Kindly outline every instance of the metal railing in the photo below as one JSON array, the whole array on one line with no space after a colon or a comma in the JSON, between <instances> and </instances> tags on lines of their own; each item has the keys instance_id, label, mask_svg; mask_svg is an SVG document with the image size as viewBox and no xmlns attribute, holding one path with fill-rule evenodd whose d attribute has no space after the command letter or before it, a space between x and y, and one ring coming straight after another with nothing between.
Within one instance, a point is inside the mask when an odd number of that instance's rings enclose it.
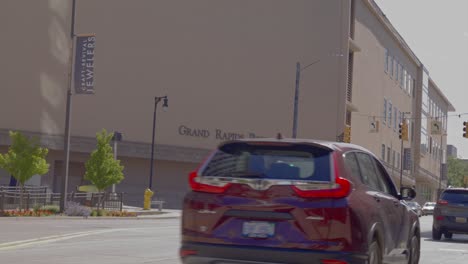
<instances>
[{"instance_id":1,"label":"metal railing","mask_svg":"<svg viewBox=\"0 0 468 264\"><path fill-rule=\"evenodd\" d=\"M94 209L101 209L113 211L122 211L123 205L123 193L89 193L75 192L77 193L72 193L68 195L68 201L72 201L80 204L86 206L90 207Z\"/></svg>"},{"instance_id":2,"label":"metal railing","mask_svg":"<svg viewBox=\"0 0 468 264\"><path fill-rule=\"evenodd\" d=\"M90 207L93 209L101 209L113 211L122 211L123 205L123 193L86 193L77 192L67 194L67 201L72 201L81 204L81 205ZM59 193L47 193L23 192L23 203L22 208L27 210L39 207L52 205L56 206L60 206L61 194ZM0 211L13 210L21 208L21 191L8 191L0 190Z\"/></svg>"},{"instance_id":3,"label":"metal railing","mask_svg":"<svg viewBox=\"0 0 468 264\"><path fill-rule=\"evenodd\" d=\"M59 205L60 201L61 195L56 193L29 193L25 192L23 195L23 209L28 210L37 207L45 206L50 205ZM8 210L12 210L16 209L21 208L21 192L0 191L0 211Z\"/></svg>"}]
</instances>

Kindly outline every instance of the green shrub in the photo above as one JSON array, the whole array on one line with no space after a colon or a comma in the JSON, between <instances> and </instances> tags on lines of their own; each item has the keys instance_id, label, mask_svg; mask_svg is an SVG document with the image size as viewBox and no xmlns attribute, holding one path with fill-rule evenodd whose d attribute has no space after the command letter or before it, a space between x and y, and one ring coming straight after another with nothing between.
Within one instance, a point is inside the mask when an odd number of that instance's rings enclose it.
<instances>
[{"instance_id":1,"label":"green shrub","mask_svg":"<svg viewBox=\"0 0 468 264\"><path fill-rule=\"evenodd\" d=\"M103 216L107 216L108 214L109 213L105 210L101 209L93 209L91 213L91 216L96 216L100 217Z\"/></svg>"},{"instance_id":2,"label":"green shrub","mask_svg":"<svg viewBox=\"0 0 468 264\"><path fill-rule=\"evenodd\" d=\"M58 214L60 211L60 207L55 205L46 205L48 206L43 206L42 205L41 210L46 210L52 212L54 214Z\"/></svg>"}]
</instances>

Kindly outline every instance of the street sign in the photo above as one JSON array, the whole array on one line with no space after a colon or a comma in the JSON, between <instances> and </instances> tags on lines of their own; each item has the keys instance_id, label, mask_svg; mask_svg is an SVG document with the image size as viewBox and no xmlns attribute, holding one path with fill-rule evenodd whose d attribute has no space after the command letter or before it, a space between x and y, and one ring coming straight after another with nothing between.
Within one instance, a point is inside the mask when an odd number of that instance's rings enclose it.
<instances>
[{"instance_id":1,"label":"street sign","mask_svg":"<svg viewBox=\"0 0 468 264\"><path fill-rule=\"evenodd\" d=\"M75 37L75 45L74 70L73 83L76 94L94 94L94 54L95 44L96 38L94 34L89 34L85 35L79 35Z\"/></svg>"},{"instance_id":2,"label":"street sign","mask_svg":"<svg viewBox=\"0 0 468 264\"><path fill-rule=\"evenodd\" d=\"M434 135L441 135L442 133L442 125L440 121L431 121L431 134Z\"/></svg>"},{"instance_id":3,"label":"street sign","mask_svg":"<svg viewBox=\"0 0 468 264\"><path fill-rule=\"evenodd\" d=\"M373 120L371 122L370 120L369 127L369 132L372 133L377 133L379 130L379 121Z\"/></svg>"}]
</instances>

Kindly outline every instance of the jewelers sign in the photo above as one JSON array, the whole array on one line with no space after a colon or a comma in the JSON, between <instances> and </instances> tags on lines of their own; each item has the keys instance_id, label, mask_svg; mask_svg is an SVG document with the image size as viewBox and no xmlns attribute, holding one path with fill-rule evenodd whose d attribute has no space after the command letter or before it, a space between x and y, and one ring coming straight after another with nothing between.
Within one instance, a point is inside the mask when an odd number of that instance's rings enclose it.
<instances>
[{"instance_id":1,"label":"jewelers sign","mask_svg":"<svg viewBox=\"0 0 468 264\"><path fill-rule=\"evenodd\" d=\"M76 36L75 41L74 75L74 85L76 94L94 94L94 58L95 42L96 38L94 34L90 34L86 35L80 35Z\"/></svg>"}]
</instances>

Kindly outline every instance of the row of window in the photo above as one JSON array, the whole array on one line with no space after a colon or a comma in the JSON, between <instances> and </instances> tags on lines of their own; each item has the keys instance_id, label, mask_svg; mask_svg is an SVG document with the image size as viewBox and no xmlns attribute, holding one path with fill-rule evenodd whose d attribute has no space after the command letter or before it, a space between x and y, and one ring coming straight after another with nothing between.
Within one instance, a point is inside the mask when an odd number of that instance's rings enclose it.
<instances>
[{"instance_id":1,"label":"row of window","mask_svg":"<svg viewBox=\"0 0 468 264\"><path fill-rule=\"evenodd\" d=\"M395 168L400 169L401 163L401 155L400 153L396 151L391 149L391 147L389 147L384 144L382 144L381 152L381 156L382 160L383 161Z\"/></svg>"},{"instance_id":2,"label":"row of window","mask_svg":"<svg viewBox=\"0 0 468 264\"><path fill-rule=\"evenodd\" d=\"M405 92L410 96L414 95L415 80L410 73L406 69L403 64L400 63L397 58L391 55L388 49L385 49L385 63L384 68L385 72L389 75L391 79L394 79Z\"/></svg>"},{"instance_id":3,"label":"row of window","mask_svg":"<svg viewBox=\"0 0 468 264\"><path fill-rule=\"evenodd\" d=\"M393 105L392 104L391 100L386 100L388 99L384 98L383 111L383 123L384 125L388 125L389 129L393 127L393 130L396 132L398 130L399 124L403 122L403 112L399 111L397 107ZM408 133L410 133L411 126L409 126Z\"/></svg>"}]
</instances>

